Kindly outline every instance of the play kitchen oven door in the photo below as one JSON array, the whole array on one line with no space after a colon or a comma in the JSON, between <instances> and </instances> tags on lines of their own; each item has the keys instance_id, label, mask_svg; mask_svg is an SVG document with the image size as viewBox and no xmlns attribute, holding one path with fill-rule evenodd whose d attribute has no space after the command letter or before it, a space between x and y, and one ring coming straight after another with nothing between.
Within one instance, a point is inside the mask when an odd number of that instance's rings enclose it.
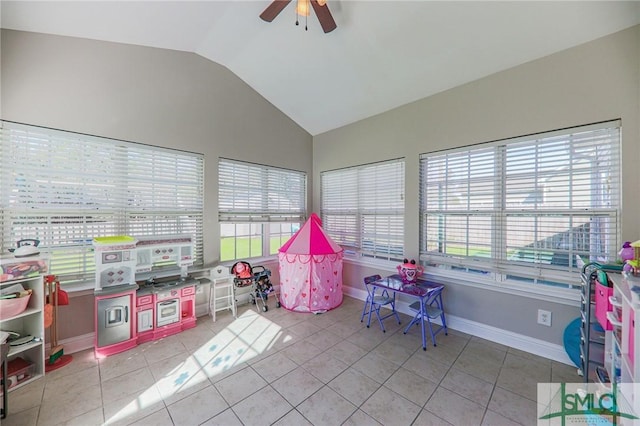
<instances>
[{"instance_id":1,"label":"play kitchen oven door","mask_svg":"<svg viewBox=\"0 0 640 426\"><path fill-rule=\"evenodd\" d=\"M156 300L156 326L160 327L178 322L180 321L180 307L179 290L168 290L157 293Z\"/></svg>"},{"instance_id":2,"label":"play kitchen oven door","mask_svg":"<svg viewBox=\"0 0 640 426\"><path fill-rule=\"evenodd\" d=\"M131 305L131 297L127 295L98 300L97 307L98 313L97 329L98 337L98 347L102 347L125 341L131 338L131 321L130 317Z\"/></svg>"}]
</instances>

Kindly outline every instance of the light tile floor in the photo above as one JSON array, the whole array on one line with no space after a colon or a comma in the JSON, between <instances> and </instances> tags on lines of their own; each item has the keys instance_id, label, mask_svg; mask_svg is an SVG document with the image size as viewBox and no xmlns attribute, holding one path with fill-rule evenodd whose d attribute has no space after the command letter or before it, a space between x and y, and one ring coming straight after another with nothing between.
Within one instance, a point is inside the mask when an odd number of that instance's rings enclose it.
<instances>
[{"instance_id":1,"label":"light tile floor","mask_svg":"<svg viewBox=\"0 0 640 426\"><path fill-rule=\"evenodd\" d=\"M241 306L236 320L229 314L219 314L215 323L208 317L199 318L197 327L101 360L96 360L90 350L74 354L72 363L10 393L8 417L1 421L2 426L25 425L191 425L394 425L532 425L536 423L536 382L580 382L575 368L453 330L437 336L437 348L431 345L423 352L417 325L406 335L392 317L385 321L386 334L374 323L369 330L360 321L362 301L346 297L341 307L319 315L295 313L272 306L269 312L258 314L252 305ZM411 318L401 315L403 325Z\"/></svg>"}]
</instances>

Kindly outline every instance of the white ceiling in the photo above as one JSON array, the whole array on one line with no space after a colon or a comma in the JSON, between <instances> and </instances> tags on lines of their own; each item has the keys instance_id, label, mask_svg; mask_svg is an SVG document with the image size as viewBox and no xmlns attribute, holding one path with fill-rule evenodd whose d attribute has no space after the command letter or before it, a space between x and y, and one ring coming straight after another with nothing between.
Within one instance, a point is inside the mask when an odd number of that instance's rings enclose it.
<instances>
[{"instance_id":1,"label":"white ceiling","mask_svg":"<svg viewBox=\"0 0 640 426\"><path fill-rule=\"evenodd\" d=\"M494 73L606 35L640 23L640 2L634 1L387 1L327 0L338 28L324 35L313 12L308 21L308 31L294 25L294 3L289 4L271 24L258 17L271 0L251 1L11 1L1 0L0 21L3 28L79 37L193 52L225 66L313 136Z\"/></svg>"}]
</instances>

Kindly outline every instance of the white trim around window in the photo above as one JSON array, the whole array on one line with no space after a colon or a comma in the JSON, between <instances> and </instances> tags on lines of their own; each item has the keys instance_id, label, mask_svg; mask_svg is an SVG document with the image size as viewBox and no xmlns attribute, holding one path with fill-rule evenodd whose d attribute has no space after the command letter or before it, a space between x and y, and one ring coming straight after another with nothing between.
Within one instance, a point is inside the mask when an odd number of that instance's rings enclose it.
<instances>
[{"instance_id":1,"label":"white trim around window","mask_svg":"<svg viewBox=\"0 0 640 426\"><path fill-rule=\"evenodd\" d=\"M220 158L218 164L219 169L218 186L219 195L218 206L221 235L220 260L227 261L239 259L256 258L277 254L278 249L297 231L306 218L307 176L305 172L228 159Z\"/></svg>"},{"instance_id":2,"label":"white trim around window","mask_svg":"<svg viewBox=\"0 0 640 426\"><path fill-rule=\"evenodd\" d=\"M195 264L203 264L204 155L78 133L2 121L0 128L0 242L2 253L15 246L17 240L29 238L37 239L50 258L50 272L57 275L66 284L94 279L95 269L92 239L96 237L120 235L149 236L187 234L193 237Z\"/></svg>"},{"instance_id":3,"label":"white trim around window","mask_svg":"<svg viewBox=\"0 0 640 426\"><path fill-rule=\"evenodd\" d=\"M401 260L404 254L405 174L405 159L395 159L393 160L322 172L321 177L321 212L324 228L333 240L344 247L347 254L352 253L364 257L387 260Z\"/></svg>"},{"instance_id":4,"label":"white trim around window","mask_svg":"<svg viewBox=\"0 0 640 426\"><path fill-rule=\"evenodd\" d=\"M481 281L490 280L500 285L535 285L543 292L551 287L566 288L578 286L581 262L615 262L620 240L620 212L621 122L617 120L446 151L422 154L420 161L420 229L421 259L423 263L454 272L474 275Z\"/></svg>"}]
</instances>

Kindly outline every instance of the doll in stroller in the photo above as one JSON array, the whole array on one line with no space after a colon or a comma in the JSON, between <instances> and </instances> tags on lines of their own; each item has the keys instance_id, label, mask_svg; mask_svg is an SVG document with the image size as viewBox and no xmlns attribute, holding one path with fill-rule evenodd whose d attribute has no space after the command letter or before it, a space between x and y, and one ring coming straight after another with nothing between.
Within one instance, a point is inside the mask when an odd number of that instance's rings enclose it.
<instances>
[{"instance_id":1,"label":"doll in stroller","mask_svg":"<svg viewBox=\"0 0 640 426\"><path fill-rule=\"evenodd\" d=\"M241 261L236 263L231 267L231 272L235 275L234 284L235 288L251 286L251 291L249 294L251 303L256 305L257 309L261 304L262 311L267 313L268 309L267 301L270 294L273 294L276 301L276 307L280 308L279 296L275 291L274 287L270 281L271 271L265 267L257 265L253 267L247 262Z\"/></svg>"}]
</instances>

